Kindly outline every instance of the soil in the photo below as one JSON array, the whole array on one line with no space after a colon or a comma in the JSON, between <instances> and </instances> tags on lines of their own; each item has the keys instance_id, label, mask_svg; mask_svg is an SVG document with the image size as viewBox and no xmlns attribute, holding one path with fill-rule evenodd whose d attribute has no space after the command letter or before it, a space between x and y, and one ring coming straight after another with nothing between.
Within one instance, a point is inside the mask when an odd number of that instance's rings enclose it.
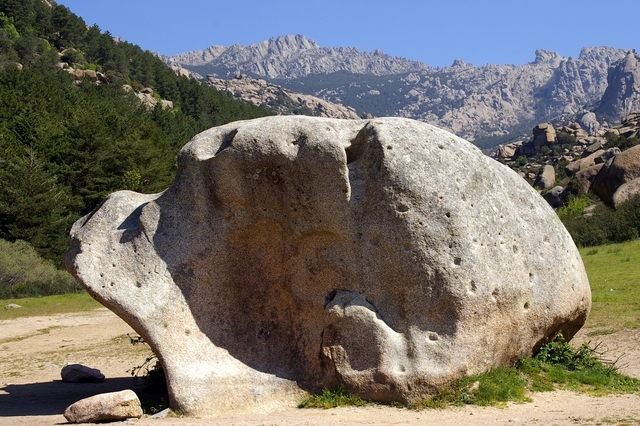
<instances>
[{"instance_id":1,"label":"soil","mask_svg":"<svg viewBox=\"0 0 640 426\"><path fill-rule=\"evenodd\" d=\"M37 426L66 424L63 414L66 407L78 400L95 394L132 388L144 399L150 397L142 391L141 381L134 382L129 370L144 363L151 352L146 344L133 345L127 335L135 336L135 331L106 308L89 312L38 317L30 317L0 321L0 424ZM159 419L145 417L138 420L128 420L125 424L142 426L241 425L460 425L567 425L640 424L640 394L595 397L570 391L554 391L530 395L534 402L519 404L509 404L503 408L467 406L458 408L416 411L383 406L351 407L325 410L292 408L282 412L208 419L167 417ZM577 344L586 341L599 345L598 349L608 359L615 360L625 374L640 378L640 330L626 330L609 334L604 330L583 329L573 341ZM60 381L60 371L66 363L80 363L100 370L107 378L101 383L70 384Z\"/></svg>"}]
</instances>

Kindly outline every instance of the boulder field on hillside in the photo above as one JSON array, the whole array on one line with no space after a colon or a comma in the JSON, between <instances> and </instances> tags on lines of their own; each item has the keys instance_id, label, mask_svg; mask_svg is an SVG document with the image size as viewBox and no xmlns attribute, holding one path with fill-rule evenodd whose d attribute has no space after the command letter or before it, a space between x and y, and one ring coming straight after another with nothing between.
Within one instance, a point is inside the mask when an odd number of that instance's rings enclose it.
<instances>
[{"instance_id":1,"label":"boulder field on hillside","mask_svg":"<svg viewBox=\"0 0 640 426\"><path fill-rule=\"evenodd\" d=\"M76 222L71 232L71 246L64 259L68 269L83 283L91 294L130 324L159 355L166 374L172 408L188 415L201 416L274 409L297 404L306 393L340 386L361 397L381 401L414 402L456 378L518 361L561 332L570 339L586 320L591 304L590 288L579 253L555 212L526 181L464 140L425 123L399 118L343 120L296 116L272 117L227 124L198 134L180 151L177 178L164 193L147 195L123 190L110 195L95 211Z\"/></svg>"}]
</instances>

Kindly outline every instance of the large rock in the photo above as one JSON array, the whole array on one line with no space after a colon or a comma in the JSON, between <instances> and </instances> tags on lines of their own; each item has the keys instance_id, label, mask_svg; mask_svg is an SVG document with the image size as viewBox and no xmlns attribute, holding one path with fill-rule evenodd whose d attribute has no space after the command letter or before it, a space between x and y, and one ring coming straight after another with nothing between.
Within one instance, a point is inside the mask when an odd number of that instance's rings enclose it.
<instances>
[{"instance_id":1,"label":"large rock","mask_svg":"<svg viewBox=\"0 0 640 426\"><path fill-rule=\"evenodd\" d=\"M120 421L132 418L140 418L143 414L140 402L136 394L130 390L123 390L123 391L100 394L80 400L65 409L64 416L69 423L92 423L114 421Z\"/></svg>"},{"instance_id":2,"label":"large rock","mask_svg":"<svg viewBox=\"0 0 640 426\"><path fill-rule=\"evenodd\" d=\"M620 186L635 179L640 178L640 144L616 155L604 164L594 181L592 189L595 194L607 205L611 207L615 205L613 198L614 194Z\"/></svg>"},{"instance_id":3,"label":"large rock","mask_svg":"<svg viewBox=\"0 0 640 426\"><path fill-rule=\"evenodd\" d=\"M557 137L555 129L551 123L541 123L533 128L533 143L536 150L540 150L541 147L555 142Z\"/></svg>"},{"instance_id":4,"label":"large rock","mask_svg":"<svg viewBox=\"0 0 640 426\"><path fill-rule=\"evenodd\" d=\"M590 308L590 290L581 258L571 238L549 205L515 172L486 156L472 144L427 124L406 119L338 120L296 116L267 118L227 124L201 133L180 151L177 178L168 191L150 196L122 190L109 196L94 212L74 224L65 263L92 295L128 322L158 354L166 372L172 408L190 415L213 415L229 411L255 411L295 405L303 393L341 385L359 396L384 401L412 401L456 378L518 361L561 331L569 339L583 325Z\"/></svg>"}]
</instances>

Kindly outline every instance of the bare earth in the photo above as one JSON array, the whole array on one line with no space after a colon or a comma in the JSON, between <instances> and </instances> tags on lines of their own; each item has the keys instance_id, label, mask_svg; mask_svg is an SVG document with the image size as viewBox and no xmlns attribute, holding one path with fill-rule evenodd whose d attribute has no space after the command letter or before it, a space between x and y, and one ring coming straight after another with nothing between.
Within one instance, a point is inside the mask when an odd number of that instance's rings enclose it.
<instances>
[{"instance_id":1,"label":"bare earth","mask_svg":"<svg viewBox=\"0 0 640 426\"><path fill-rule=\"evenodd\" d=\"M140 382L136 385L127 370L142 363L151 352L146 345L131 345L126 333L135 334L130 327L108 310L101 309L90 312L0 321L0 425L27 425L32 426L66 424L62 413L67 406L78 400L95 394L131 388L142 396ZM469 406L440 410L415 411L379 406L317 410L291 408L282 412L211 419L174 418L129 420L127 424L143 426L192 425L433 425L565 425L640 424L640 398L639 394L605 397L593 397L568 391L532 393L533 402L524 404L510 404L504 408L485 408ZM640 379L640 330L627 330L609 335L585 337L590 330L582 330L574 341L590 340L594 343L602 342L600 348L610 360L625 355L618 363L624 373ZM65 364L74 362L100 369L107 378L104 382L96 384L68 384L60 381L60 370Z\"/></svg>"}]
</instances>

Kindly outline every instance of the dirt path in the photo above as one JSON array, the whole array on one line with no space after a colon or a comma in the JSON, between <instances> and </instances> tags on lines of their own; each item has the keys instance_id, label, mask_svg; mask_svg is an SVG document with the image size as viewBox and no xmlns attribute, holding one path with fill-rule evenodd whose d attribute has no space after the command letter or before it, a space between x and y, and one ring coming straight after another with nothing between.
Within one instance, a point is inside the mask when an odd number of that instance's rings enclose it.
<instances>
[{"instance_id":1,"label":"dirt path","mask_svg":"<svg viewBox=\"0 0 640 426\"><path fill-rule=\"evenodd\" d=\"M130 327L105 308L87 313L67 314L0 321L0 425L13 425L38 426L61 424L67 422L61 414L68 405L82 398L100 393L130 388L140 393L140 386L134 384L127 370L142 363L150 353L146 345L131 345L125 333L133 333ZM533 402L525 404L510 404L504 408L467 406L453 409L415 411L379 406L325 410L302 410L293 408L283 412L212 419L196 419L176 418L132 420L126 423L143 426L240 425L456 425L565 425L640 424L640 394L598 398L567 391L532 394ZM611 360L625 355L619 362L624 373L640 378L640 330L629 330L613 334L591 337L587 335L590 330L584 330L576 337L576 341L602 342L600 347ZM60 381L60 370L67 362L76 362L100 369L107 379L100 384L67 384Z\"/></svg>"}]
</instances>

